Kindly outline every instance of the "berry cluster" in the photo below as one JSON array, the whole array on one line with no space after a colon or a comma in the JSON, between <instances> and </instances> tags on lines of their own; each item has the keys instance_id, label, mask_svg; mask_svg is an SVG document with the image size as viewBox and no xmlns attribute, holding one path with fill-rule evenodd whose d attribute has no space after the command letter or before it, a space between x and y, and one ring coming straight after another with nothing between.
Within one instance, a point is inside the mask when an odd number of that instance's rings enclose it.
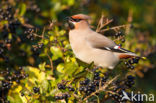
<instances>
[{"instance_id":1,"label":"berry cluster","mask_svg":"<svg viewBox=\"0 0 156 103\"><path fill-rule=\"evenodd\" d=\"M124 32L118 31L120 32L116 32L114 35L114 37L120 41L122 43L117 44L121 47L123 45L121 44L125 42L125 37L123 33Z\"/></svg>"},{"instance_id":2,"label":"berry cluster","mask_svg":"<svg viewBox=\"0 0 156 103\"><path fill-rule=\"evenodd\" d=\"M41 90L37 87L34 87L33 89L34 93L39 93L40 91Z\"/></svg>"},{"instance_id":3,"label":"berry cluster","mask_svg":"<svg viewBox=\"0 0 156 103\"><path fill-rule=\"evenodd\" d=\"M114 38L120 38L118 37L123 36L123 34L120 30L119 32L116 32L114 36L116 37Z\"/></svg>"},{"instance_id":4,"label":"berry cluster","mask_svg":"<svg viewBox=\"0 0 156 103\"><path fill-rule=\"evenodd\" d=\"M108 78L107 72L103 77L100 77L100 73L98 72L94 72L94 77L92 81L91 80L87 78L83 81L80 81L80 86L79 91L84 93L88 96L89 95L93 92L95 92L98 88L99 90L99 87L104 85Z\"/></svg>"},{"instance_id":5,"label":"berry cluster","mask_svg":"<svg viewBox=\"0 0 156 103\"><path fill-rule=\"evenodd\" d=\"M134 79L136 78L131 75L128 76L127 77L127 78L125 82L125 85L129 87L130 88L135 84Z\"/></svg>"},{"instance_id":6,"label":"berry cluster","mask_svg":"<svg viewBox=\"0 0 156 103\"><path fill-rule=\"evenodd\" d=\"M55 100L56 100L68 99L70 97L69 93L65 93L55 96Z\"/></svg>"},{"instance_id":7,"label":"berry cluster","mask_svg":"<svg viewBox=\"0 0 156 103\"><path fill-rule=\"evenodd\" d=\"M29 11L36 12L34 13L39 13L40 11L40 7L39 9L38 5L35 5L37 4L33 1L29 2L27 3L29 3L27 9Z\"/></svg>"},{"instance_id":8,"label":"berry cluster","mask_svg":"<svg viewBox=\"0 0 156 103\"><path fill-rule=\"evenodd\" d=\"M124 64L125 64L127 68L129 68L133 70L134 68L133 64L137 64L138 63L140 58L138 57L134 57L136 58L132 58L127 61L124 62Z\"/></svg>"},{"instance_id":9,"label":"berry cluster","mask_svg":"<svg viewBox=\"0 0 156 103\"><path fill-rule=\"evenodd\" d=\"M59 90L66 90L64 89L68 88L68 90L73 92L74 91L76 90L71 86L67 86L63 83L58 83L57 86ZM65 99L65 100L69 98L70 97L69 93L61 93L63 94L56 95L55 98L56 100L60 100Z\"/></svg>"},{"instance_id":10,"label":"berry cluster","mask_svg":"<svg viewBox=\"0 0 156 103\"><path fill-rule=\"evenodd\" d=\"M0 102L4 102L7 101L6 94L7 96L8 91L11 87L13 84L13 82L20 83L20 80L25 78L29 76L28 75L27 73L26 75L22 67L26 65L32 64L28 61L28 54L25 48L22 47L25 45L25 44L30 47L32 46L32 42L33 43L38 44L35 48L35 49L32 50L34 55L37 51L37 54L39 54L38 49L40 49L44 46L43 45L42 43L38 43L39 40L38 40L31 42L31 41L35 39L33 33L34 35L34 27L33 29L30 25L25 22L28 25L22 24L22 22L14 15L17 15L15 11L18 10L15 8L19 6L15 5L14 6L7 1L2 1L4 2L0 4L0 40L0 60L1 70L0 77L2 77L5 79L1 81L0 82ZM34 87L34 93L38 93L39 91L36 87L36 90ZM16 68L19 67L18 69Z\"/></svg>"},{"instance_id":11,"label":"berry cluster","mask_svg":"<svg viewBox=\"0 0 156 103\"><path fill-rule=\"evenodd\" d=\"M34 34L34 29L33 28L29 28L23 33L26 34L27 34L27 38L32 41L34 40L34 36L33 32Z\"/></svg>"},{"instance_id":12,"label":"berry cluster","mask_svg":"<svg viewBox=\"0 0 156 103\"><path fill-rule=\"evenodd\" d=\"M11 67L12 67L17 64L19 63L13 63L16 61L11 62L10 58L14 58L10 56L13 55L16 57L23 56L27 56L24 54L26 54L24 50L20 49L20 47L22 44L22 42L28 43L30 41L26 41L25 38L27 38L23 34L22 32L26 31L26 27L23 26L18 19L14 17L15 13L15 8L10 4L6 4L8 5L1 5L2 8L0 8L0 22L7 21L6 24L2 25L1 24L0 32L1 36L0 34L0 59L2 59L2 64L4 67L5 69L6 64ZM14 49L15 48L17 49ZM16 59L17 61L17 58Z\"/></svg>"},{"instance_id":13,"label":"berry cluster","mask_svg":"<svg viewBox=\"0 0 156 103\"><path fill-rule=\"evenodd\" d=\"M12 20L14 18L13 11L14 13L12 6L10 5L5 8L4 9L0 8L0 21L5 20Z\"/></svg>"},{"instance_id":14,"label":"berry cluster","mask_svg":"<svg viewBox=\"0 0 156 103\"><path fill-rule=\"evenodd\" d=\"M40 44L35 45L31 48L32 54L33 52L33 56L34 58L38 57L38 56L41 52L42 47L43 49L44 44L42 43L38 43Z\"/></svg>"},{"instance_id":15,"label":"berry cluster","mask_svg":"<svg viewBox=\"0 0 156 103\"><path fill-rule=\"evenodd\" d=\"M0 99L2 103L3 103L8 100L5 98L5 94L6 96L9 90L13 84L13 82L20 83L21 78L22 79L26 79L24 78L29 77L27 76L29 75L24 72L22 67L19 67L18 71L10 72L10 68L8 68L4 71L1 71L0 75L4 77L4 81L3 79L0 84L1 84L0 89L0 98L2 99Z\"/></svg>"},{"instance_id":16,"label":"berry cluster","mask_svg":"<svg viewBox=\"0 0 156 103\"><path fill-rule=\"evenodd\" d=\"M113 85L114 85L114 88L112 89L112 93L108 93L108 96L112 98L112 99L118 103L118 102L123 103L124 103L128 100L122 100L123 94L123 90L125 92L131 88L135 83L134 81L135 77L131 75L129 75L125 78L127 79L122 80L118 81L120 80L115 81Z\"/></svg>"},{"instance_id":17,"label":"berry cluster","mask_svg":"<svg viewBox=\"0 0 156 103\"><path fill-rule=\"evenodd\" d=\"M59 89L62 90L60 89L65 90L66 89L65 84L64 84L58 83L60 84L57 84L58 89Z\"/></svg>"},{"instance_id":18,"label":"berry cluster","mask_svg":"<svg viewBox=\"0 0 156 103\"><path fill-rule=\"evenodd\" d=\"M69 91L75 91L75 89L71 86L66 87L66 85L64 84L58 83L57 86L59 90L65 90L67 87Z\"/></svg>"},{"instance_id":19,"label":"berry cluster","mask_svg":"<svg viewBox=\"0 0 156 103\"><path fill-rule=\"evenodd\" d=\"M93 77L92 79L86 78L83 80L79 82L79 88L74 88L70 86L67 86L63 83L59 83L57 86L59 90L68 90L70 94L70 90L71 91L77 95L78 92L82 94L80 95L83 95L83 98L85 98L93 94L93 93L97 95L100 95L102 89L100 88L102 88L109 82L110 78L110 73L108 72L103 73L95 71L93 73ZM107 97L118 103L120 102L121 103L126 103L126 100L122 100L123 92L121 91L125 91L125 92L131 88L132 88L135 83L135 77L131 75L127 75L126 78L121 79L121 78L116 80L112 82L112 86L111 84L107 89L110 91L108 92L106 92ZM64 96L55 96L55 99L57 100L66 99L62 97ZM69 89L66 89L67 88Z\"/></svg>"}]
</instances>

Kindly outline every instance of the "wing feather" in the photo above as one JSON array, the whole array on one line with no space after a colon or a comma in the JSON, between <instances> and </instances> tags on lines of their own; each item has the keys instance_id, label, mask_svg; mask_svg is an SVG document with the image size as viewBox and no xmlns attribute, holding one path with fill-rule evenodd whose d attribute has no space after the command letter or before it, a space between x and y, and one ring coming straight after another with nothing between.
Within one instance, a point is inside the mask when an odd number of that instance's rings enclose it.
<instances>
[{"instance_id":1,"label":"wing feather","mask_svg":"<svg viewBox=\"0 0 156 103\"><path fill-rule=\"evenodd\" d=\"M123 53L134 53L130 51L122 48L116 44L115 43L115 42L110 39L106 37L101 34L94 32L90 32L90 34L86 37L88 38L86 38L90 45L95 48L106 50L114 52Z\"/></svg>"},{"instance_id":2,"label":"wing feather","mask_svg":"<svg viewBox=\"0 0 156 103\"><path fill-rule=\"evenodd\" d=\"M88 34L86 38L86 39L92 47L98 48L105 47L112 47L116 46L115 42L110 39L106 37L101 34L94 32L90 32L89 36Z\"/></svg>"}]
</instances>

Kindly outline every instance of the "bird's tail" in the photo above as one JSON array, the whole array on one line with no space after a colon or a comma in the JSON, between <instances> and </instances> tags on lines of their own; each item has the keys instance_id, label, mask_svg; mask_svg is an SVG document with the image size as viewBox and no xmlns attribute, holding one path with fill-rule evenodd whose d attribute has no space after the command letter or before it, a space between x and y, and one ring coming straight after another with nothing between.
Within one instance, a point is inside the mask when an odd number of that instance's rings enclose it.
<instances>
[{"instance_id":1,"label":"bird's tail","mask_svg":"<svg viewBox=\"0 0 156 103\"><path fill-rule=\"evenodd\" d=\"M121 59L125 59L129 58L138 57L139 59L143 59L144 60L148 58L140 56L139 56L136 54L132 52L126 52L128 53L123 53L119 54L119 58Z\"/></svg>"}]
</instances>

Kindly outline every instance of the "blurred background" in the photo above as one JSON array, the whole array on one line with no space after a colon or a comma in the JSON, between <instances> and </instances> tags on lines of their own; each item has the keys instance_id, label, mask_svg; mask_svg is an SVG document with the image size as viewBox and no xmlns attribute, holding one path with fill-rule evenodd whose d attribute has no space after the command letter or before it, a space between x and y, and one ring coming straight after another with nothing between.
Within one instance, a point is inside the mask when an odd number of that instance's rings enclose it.
<instances>
[{"instance_id":1,"label":"blurred background","mask_svg":"<svg viewBox=\"0 0 156 103\"><path fill-rule=\"evenodd\" d=\"M131 24L131 28L128 34L126 34L126 41L122 46L133 51L142 56L148 57L146 61L140 61L135 70L131 73L135 72L136 78L136 85L137 91L141 91L142 93L149 94L156 94L156 76L155 78L156 70L156 0L8 0L7 2L4 0L0 0L0 6L1 10L9 5L12 7L10 11L12 14L20 23L19 25L24 24L30 24L38 29L38 33L41 34L44 27L47 27L51 21L55 21L58 28L55 28L55 32L47 31L47 35L51 33L60 33L65 34L65 40L68 41L68 31L65 18L72 15L80 13L86 14L92 17L91 25L93 26L93 29L95 29L102 14L110 19L113 19L113 22L104 28L106 28L126 24ZM25 30L18 28L16 31L17 33L11 31L11 29L7 30L7 36L3 36L6 34L4 31L5 24L8 24L4 20L4 14L2 18L1 13L0 22L0 43L3 44L3 41L13 40L7 44L12 44L13 48L9 46L11 45L7 45L7 50L3 52L8 57L0 56L0 71L6 70L6 68L13 68L8 71L14 70L13 71L22 66L27 66L40 67L41 62L46 61L48 57L44 58L44 54L47 50L44 46L44 53L41 54L41 58L37 59L36 54L34 55L31 48L33 44L34 45L38 44L38 42L43 42L44 45L48 45L47 41L43 41L35 38L35 41L31 42L25 39L24 44L19 44L21 46L17 47L19 42L16 43L15 41L18 41L18 37L13 41L14 36L8 36L8 35L17 34L21 40L24 40L20 38L31 38L29 37L23 37L22 34ZM54 63L54 67L63 61L59 59ZM123 70L127 71L126 69L120 70L118 69L113 72L122 72ZM108 36L109 32L103 34ZM15 51L19 49L19 52ZM2 73L0 77L3 77ZM54 52L51 50L52 54ZM49 65L51 63L48 61Z\"/></svg>"}]
</instances>

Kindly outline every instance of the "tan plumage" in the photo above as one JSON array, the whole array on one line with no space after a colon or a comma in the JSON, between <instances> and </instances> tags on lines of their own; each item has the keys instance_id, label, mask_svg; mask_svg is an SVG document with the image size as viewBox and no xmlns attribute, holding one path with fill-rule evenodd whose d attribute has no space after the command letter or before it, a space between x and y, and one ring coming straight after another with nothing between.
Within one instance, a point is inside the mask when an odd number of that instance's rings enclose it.
<instances>
[{"instance_id":1,"label":"tan plumage","mask_svg":"<svg viewBox=\"0 0 156 103\"><path fill-rule=\"evenodd\" d=\"M71 16L69 19L69 23L72 24L72 27L69 33L69 40L73 51L76 56L76 57L85 62L88 63L94 62L94 64L98 66L107 67L111 69L113 69L119 61L120 59L124 58L128 58L137 56L136 54L121 48L117 48L119 47L110 39L96 32L91 29L87 20L91 18L90 17L86 15L82 14L78 14L78 15Z\"/></svg>"}]
</instances>

